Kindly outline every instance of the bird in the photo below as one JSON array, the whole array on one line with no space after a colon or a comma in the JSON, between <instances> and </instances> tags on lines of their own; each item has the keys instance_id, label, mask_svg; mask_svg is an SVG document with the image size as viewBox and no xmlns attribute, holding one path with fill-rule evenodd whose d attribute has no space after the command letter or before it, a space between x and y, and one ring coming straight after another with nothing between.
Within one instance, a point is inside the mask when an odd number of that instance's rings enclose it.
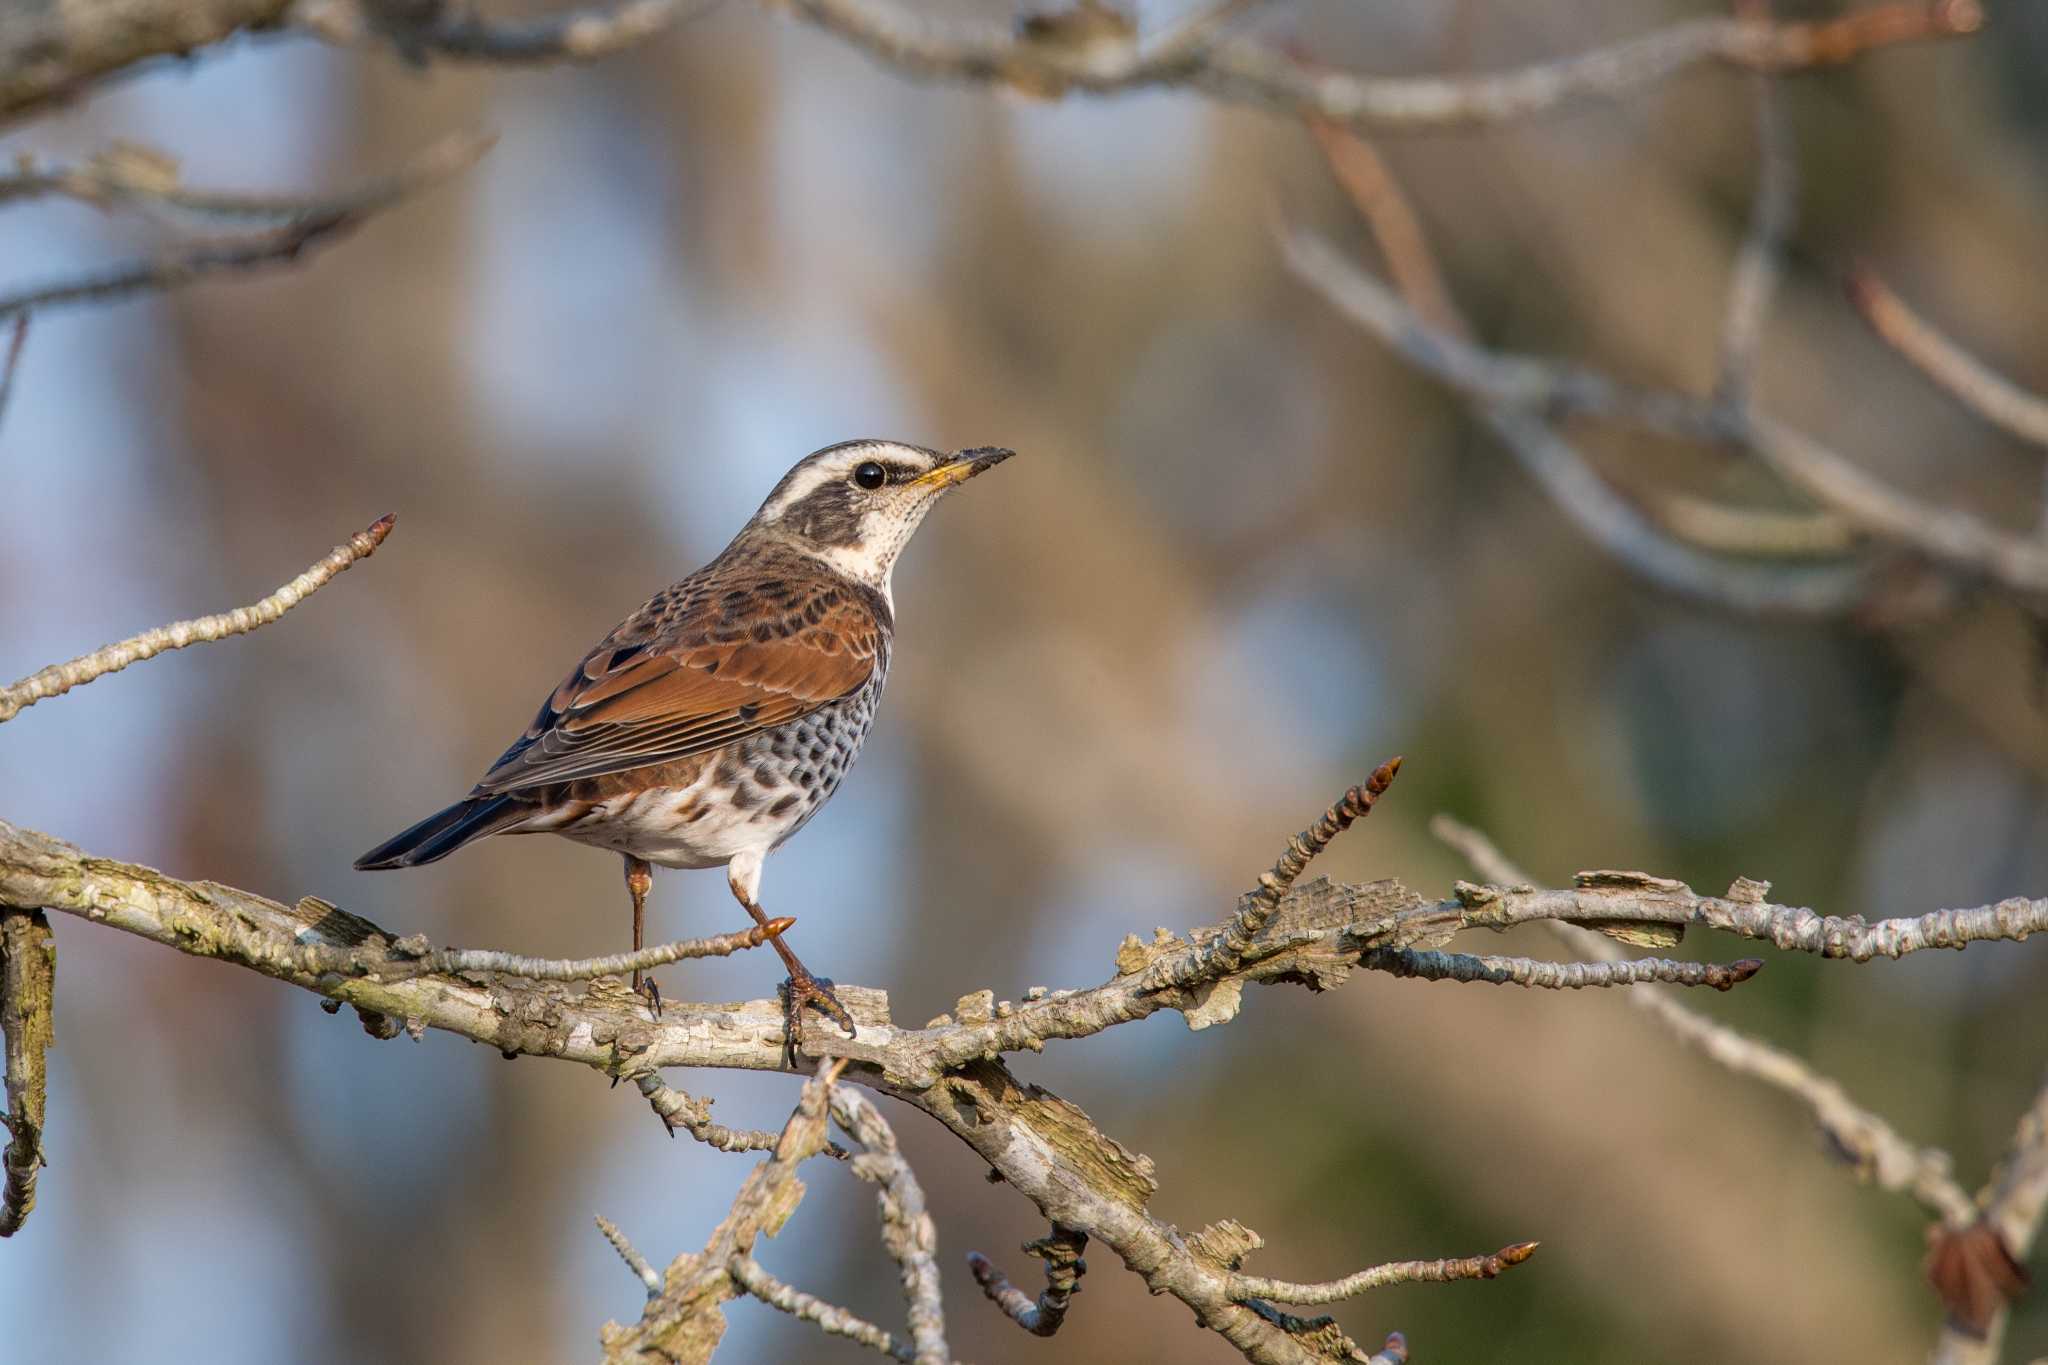
<instances>
[{"instance_id":1,"label":"bird","mask_svg":"<svg viewBox=\"0 0 2048 1365\"><path fill-rule=\"evenodd\" d=\"M833 794L860 752L875 716L894 646L893 570L912 535L943 495L1013 456L1007 448L979 447L949 453L888 440L862 439L826 446L797 462L723 551L697 571L656 593L591 647L547 698L532 722L465 796L357 858L358 871L425 866L491 834L552 833L620 854L631 904L633 950L641 949L653 866L696 870L724 865L731 892L775 947L788 975L784 993L786 1047L793 1060L805 1006L814 1007L852 1037L856 1025L829 985L803 966L759 903L764 859L808 822ZM660 988L636 971L632 984L659 1018Z\"/></svg>"}]
</instances>

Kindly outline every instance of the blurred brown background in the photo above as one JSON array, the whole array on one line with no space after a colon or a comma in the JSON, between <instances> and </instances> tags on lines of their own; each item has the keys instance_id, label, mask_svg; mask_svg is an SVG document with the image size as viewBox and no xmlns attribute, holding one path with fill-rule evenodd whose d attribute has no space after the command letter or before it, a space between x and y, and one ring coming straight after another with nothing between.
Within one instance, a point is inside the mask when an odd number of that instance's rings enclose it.
<instances>
[{"instance_id":1,"label":"blurred brown background","mask_svg":"<svg viewBox=\"0 0 2048 1365\"><path fill-rule=\"evenodd\" d=\"M467 787L581 649L648 593L714 553L797 456L851 435L1016 447L1024 456L946 507L901 567L899 661L876 737L836 803L770 864L763 897L821 971L892 991L898 1020L922 1021L970 991L1099 981L1123 933L1214 922L1290 833L1388 753L1410 760L1389 802L1322 869L1441 891L1464 870L1422 830L1437 809L1479 823L1538 876L1636 866L1716 890L1743 873L1829 913L1908 914L2048 888L2048 732L2026 623L1994 597L1907 632L1736 619L1646 590L1584 543L1462 411L1285 274L1268 230L1274 210L1366 247L1307 136L1290 121L1170 93L1051 105L905 81L817 31L730 4L620 58L577 70L408 69L387 55L268 40L119 82L74 111L12 131L5 147L61 159L134 137L177 154L193 184L313 189L390 167L450 129L502 133L484 164L292 271L37 321L0 442L0 671L13 677L147 625L252 599L384 511L400 515L386 549L273 630L149 664L25 716L0 736L0 814L100 851L289 898L312 892L440 942L576 956L624 947L617 861L559 840L501 840L406 876L350 872L353 855ZM1195 1035L1166 1015L1020 1064L1159 1164L1158 1212L1188 1228L1231 1215L1267 1237L1252 1271L1303 1280L1540 1237L1538 1260L1497 1283L1387 1289L1339 1310L1359 1338L1405 1330L1420 1360L1920 1359L1936 1324L1912 1205L1854 1187L1789 1104L1681 1052L1618 999L1364 979L1327 998L1262 990L1232 1026ZM590 1224L605 1212L657 1261L701 1244L750 1162L665 1137L631 1088L447 1040L377 1043L303 994L63 920L49 1170L35 1223L0 1253L0 1310L37 1361L496 1361L588 1358L603 1319L636 1315L641 1294ZM1806 169L1793 265L1765 350L1762 401L1905 485L2021 526L2036 516L2040 459L1961 415L1860 329L1836 283L1857 256L2022 383L2048 384L2044 10L2006 4L1978 40L1898 49L1784 86ZM1739 76L1704 70L1646 95L1491 131L1388 142L1476 322L1501 344L1578 355L1642 380L1702 388L1753 170L1750 100ZM1802 1053L1978 1182L2048 1061L2048 961L2034 944L1858 967L1776 957L1757 983L1702 1007ZM1102 1254L1057 1342L1029 1339L978 1298L962 1259L977 1248L1035 1287L1037 1215L936 1128L892 1108L938 1217L954 1348L979 1362L1236 1358ZM1328 63L1386 72L1493 68L1644 30L1679 7L1326 4L1276 27ZM781 1276L888 1323L900 1310L865 1186L820 1169L798 1218L762 1259ZM59 204L0 218L9 279L74 271L150 241L134 224ZM864 1353L744 1301L720 1359L854 1361ZM665 938L738 926L719 877L662 873L649 932ZM779 1125L793 1081L680 1076L731 1124ZM713 999L766 995L774 964L749 955L663 973L670 994ZM1655 447L1600 446L1617 475L1742 481ZM2015 1319L2010 1358L2048 1353L2048 1295Z\"/></svg>"}]
</instances>

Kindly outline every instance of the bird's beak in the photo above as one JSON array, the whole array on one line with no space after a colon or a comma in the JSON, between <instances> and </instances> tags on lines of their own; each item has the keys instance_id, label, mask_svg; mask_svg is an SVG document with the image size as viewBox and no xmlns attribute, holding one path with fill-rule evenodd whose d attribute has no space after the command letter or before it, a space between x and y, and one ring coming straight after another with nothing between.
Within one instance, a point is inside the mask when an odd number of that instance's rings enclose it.
<instances>
[{"instance_id":1,"label":"bird's beak","mask_svg":"<svg viewBox=\"0 0 2048 1365\"><path fill-rule=\"evenodd\" d=\"M1010 449L989 447L964 450L957 452L945 462L933 468L913 481L913 486L943 490L973 477L1011 457L1015 453Z\"/></svg>"}]
</instances>

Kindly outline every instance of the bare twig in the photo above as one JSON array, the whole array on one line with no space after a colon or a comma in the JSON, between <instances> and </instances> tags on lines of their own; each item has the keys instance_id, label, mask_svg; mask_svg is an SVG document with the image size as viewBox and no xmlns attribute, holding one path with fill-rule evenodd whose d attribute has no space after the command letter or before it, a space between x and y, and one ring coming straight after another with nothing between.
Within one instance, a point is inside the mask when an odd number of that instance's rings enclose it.
<instances>
[{"instance_id":1,"label":"bare twig","mask_svg":"<svg viewBox=\"0 0 2048 1365\"><path fill-rule=\"evenodd\" d=\"M827 1334L842 1337L899 1360L909 1362L915 1358L907 1344L898 1341L886 1330L850 1312L780 1281L750 1257L735 1255L727 1267L734 1281L754 1297L787 1314L812 1323Z\"/></svg>"},{"instance_id":2,"label":"bare twig","mask_svg":"<svg viewBox=\"0 0 2048 1365\"><path fill-rule=\"evenodd\" d=\"M1399 1332L1392 1332L1386 1337L1380 1350L1367 1359L1366 1365L1406 1365L1409 1358L1407 1342L1405 1336Z\"/></svg>"},{"instance_id":3,"label":"bare twig","mask_svg":"<svg viewBox=\"0 0 2048 1365\"><path fill-rule=\"evenodd\" d=\"M1444 279L1414 207L1378 151L1365 139L1323 119L1310 119L1308 125L1334 176L1370 227L1398 292L1419 315L1449 335L1468 336L1469 328Z\"/></svg>"},{"instance_id":4,"label":"bare twig","mask_svg":"<svg viewBox=\"0 0 2048 1365\"><path fill-rule=\"evenodd\" d=\"M1361 965L1402 977L1461 982L1481 982L1550 989L1579 989L1657 983L1686 987L1702 986L1724 991L1751 978L1764 965L1759 959L1745 959L1726 965L1653 958L1563 963L1523 957L1466 954L1414 949L1380 949L1366 955Z\"/></svg>"},{"instance_id":5,"label":"bare twig","mask_svg":"<svg viewBox=\"0 0 2048 1365\"><path fill-rule=\"evenodd\" d=\"M1813 1071L1805 1062L1777 1047L1707 1018L1660 989L1646 988L1627 993L1631 1004L1650 1013L1681 1040L1734 1073L1754 1078L1795 1098L1807 1108L1832 1150L1849 1162L1856 1175L1884 1190L1909 1194L1947 1226L1960 1227L1975 1217L1975 1206L1952 1176L1953 1160L1944 1150L1912 1144L1877 1114L1854 1103L1838 1083ZM1502 885L1529 887L1531 879L1503 855L1483 833L1440 815L1431 820L1431 833L1466 857L1480 874ZM1552 926L1569 940L1573 949L1606 960L1622 960L1622 950L1604 937L1558 921ZM1762 883L1737 884L1745 896L1762 896Z\"/></svg>"},{"instance_id":6,"label":"bare twig","mask_svg":"<svg viewBox=\"0 0 2048 1365\"><path fill-rule=\"evenodd\" d=\"M606 976L620 976L685 960L726 956L762 945L794 925L794 917L777 917L766 924L724 934L654 946L639 951L585 959L544 959L494 950L443 949L430 951L418 959L415 971L445 973L495 973L547 981L574 981Z\"/></svg>"},{"instance_id":7,"label":"bare twig","mask_svg":"<svg viewBox=\"0 0 2048 1365\"><path fill-rule=\"evenodd\" d=\"M219 273L238 271L294 259L307 248L331 240L416 192L470 167L490 148L494 138L458 134L435 144L397 173L372 181L345 195L306 202L311 209L275 228L243 235L179 244L151 257L88 275L31 286L0 296L0 319L33 310L84 303L102 303L139 293L176 288ZM154 197L170 203L168 188Z\"/></svg>"},{"instance_id":8,"label":"bare twig","mask_svg":"<svg viewBox=\"0 0 2048 1365\"><path fill-rule=\"evenodd\" d=\"M641 1253L637 1251L616 1224L600 1214L594 1218L601 1233L633 1274L643 1283L650 1297L660 1294L663 1286L662 1278Z\"/></svg>"},{"instance_id":9,"label":"bare twig","mask_svg":"<svg viewBox=\"0 0 2048 1365\"><path fill-rule=\"evenodd\" d=\"M1059 1331L1087 1266L1083 1256L1089 1240L1085 1232L1055 1224L1049 1236L1024 1244L1022 1250L1043 1260L1047 1286L1035 1300L1012 1284L991 1261L976 1251L968 1253L969 1268L987 1297L1022 1328L1036 1336L1051 1337Z\"/></svg>"},{"instance_id":10,"label":"bare twig","mask_svg":"<svg viewBox=\"0 0 2048 1365\"><path fill-rule=\"evenodd\" d=\"M1769 306L1783 270L1783 248L1796 214L1798 175L1793 138L1786 124L1773 73L1759 72L1752 76L1757 132L1759 170L1748 230L1735 262L1721 333L1719 372L1715 388L1716 398L1738 409L1747 407ZM1768 3L1755 0L1747 8L1768 19Z\"/></svg>"},{"instance_id":11,"label":"bare twig","mask_svg":"<svg viewBox=\"0 0 2048 1365\"><path fill-rule=\"evenodd\" d=\"M1523 1263L1532 1256L1541 1243L1529 1241L1509 1245L1492 1254L1453 1259L1395 1262L1372 1267L1336 1281L1317 1283L1298 1283L1239 1274L1233 1277L1233 1296L1241 1300L1256 1298L1297 1305L1322 1305L1341 1301L1378 1288L1395 1284L1496 1278L1506 1269Z\"/></svg>"},{"instance_id":12,"label":"bare twig","mask_svg":"<svg viewBox=\"0 0 2048 1365\"><path fill-rule=\"evenodd\" d=\"M8 344L3 368L0 368L0 419L3 419L11 398L31 319L26 312L16 316Z\"/></svg>"},{"instance_id":13,"label":"bare twig","mask_svg":"<svg viewBox=\"0 0 2048 1365\"><path fill-rule=\"evenodd\" d=\"M1321 240L1298 232L1284 242L1293 269L1336 306L1427 371L1484 403L1480 415L1530 464L1560 504L1610 550L1666 585L1701 592L1709 578L1685 546L1641 540L1642 520L1565 449L1537 412L1594 410L1613 419L1667 433L1681 426L1734 443L1758 457L1784 479L1875 537L2030 594L2048 593L2048 548L2035 539L2002 530L1959 510L1928 505L1888 487L1816 440L1759 414L1736 414L1685 396L1639 392L1577 367L1532 357L1491 352L1431 327L1408 306ZM1773 570L1762 580L1756 565L1733 563L1723 571L1736 576L1725 598L1738 605L1839 609L1863 598L1865 568Z\"/></svg>"},{"instance_id":14,"label":"bare twig","mask_svg":"<svg viewBox=\"0 0 2048 1365\"><path fill-rule=\"evenodd\" d=\"M710 1117L711 1101L695 1097L666 1085L655 1071L644 1071L634 1077L636 1084L670 1134L681 1131L715 1149L727 1152L772 1151L780 1139L780 1134L759 1130L734 1129L713 1122ZM823 1151L837 1159L847 1159L850 1154L837 1144L827 1141Z\"/></svg>"},{"instance_id":15,"label":"bare twig","mask_svg":"<svg viewBox=\"0 0 2048 1365\"><path fill-rule=\"evenodd\" d=\"M1253 940L1275 914L1282 898L1313 859L1356 820L1368 815L1398 774L1403 759L1397 756L1378 766L1363 786L1353 786L1309 828L1292 837L1271 870L1260 873L1256 887L1241 896L1237 913L1224 932L1184 962L1158 965L1147 974L1144 990L1187 985L1227 974L1239 967Z\"/></svg>"},{"instance_id":16,"label":"bare twig","mask_svg":"<svg viewBox=\"0 0 2048 1365\"><path fill-rule=\"evenodd\" d=\"M394 515L387 515L338 546L298 576L258 602L223 613L159 627L63 663L50 666L0 691L0 722L7 721L29 706L166 651L247 633L275 621L351 565L375 552L395 523Z\"/></svg>"},{"instance_id":17,"label":"bare twig","mask_svg":"<svg viewBox=\"0 0 2048 1365\"><path fill-rule=\"evenodd\" d=\"M2048 398L2025 390L1986 365L1917 314L1867 266L1852 271L1847 282L1849 296L1874 332L1948 394L1984 420L2025 441L2048 448Z\"/></svg>"},{"instance_id":18,"label":"bare twig","mask_svg":"<svg viewBox=\"0 0 2048 1365\"><path fill-rule=\"evenodd\" d=\"M293 20L330 42L353 46L378 35L390 41L408 58L421 61L427 56L508 65L597 60L635 45L668 29L682 12L682 0L633 0L525 21L486 18L463 4L436 3L425 7L380 3L376 0L299 0L292 10Z\"/></svg>"},{"instance_id":19,"label":"bare twig","mask_svg":"<svg viewBox=\"0 0 2048 1365\"><path fill-rule=\"evenodd\" d=\"M913 7L884 0L792 0L797 13L911 75L1009 84L1039 94L1122 91L1153 86L1187 86L1229 100L1369 130L1408 131L1511 122L1587 98L1612 98L1657 83L1688 67L1712 61L1752 70L1790 72L1847 61L1873 48L1973 32L1983 20L1976 0L1890 4L1818 24L1779 24L1735 18L1684 22L1563 59L1480 76L1392 78L1313 69L1256 39L1231 37L1214 23L1152 49L1131 33L1120 42L1046 42L1029 26L1008 34L987 29L947 31Z\"/></svg>"},{"instance_id":20,"label":"bare twig","mask_svg":"<svg viewBox=\"0 0 2048 1365\"><path fill-rule=\"evenodd\" d=\"M923 1191L898 1147L894 1133L873 1103L847 1087L834 1087L831 1100L833 1115L843 1129L861 1143L864 1151L850 1162L854 1174L876 1184L884 1247L897 1263L907 1310L912 1359L916 1365L947 1365L951 1358L945 1337L943 1302L936 1256L936 1229L926 1209Z\"/></svg>"},{"instance_id":21,"label":"bare twig","mask_svg":"<svg viewBox=\"0 0 2048 1365\"><path fill-rule=\"evenodd\" d=\"M34 1206L38 1172L44 1164L48 1050L53 1044L55 943L45 916L39 911L0 908L0 1029L5 1039L6 1126L10 1139L0 1157L4 1172L4 1190L0 1190L0 1238L19 1232Z\"/></svg>"}]
</instances>

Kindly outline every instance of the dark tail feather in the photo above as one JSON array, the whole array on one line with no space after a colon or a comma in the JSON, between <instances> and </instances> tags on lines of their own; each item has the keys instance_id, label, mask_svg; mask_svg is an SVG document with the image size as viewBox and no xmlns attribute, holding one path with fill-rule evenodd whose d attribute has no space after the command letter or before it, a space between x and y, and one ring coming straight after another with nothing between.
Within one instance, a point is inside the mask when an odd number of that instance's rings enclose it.
<instances>
[{"instance_id":1,"label":"dark tail feather","mask_svg":"<svg viewBox=\"0 0 2048 1365\"><path fill-rule=\"evenodd\" d=\"M358 870L382 870L417 866L436 861L474 840L497 832L524 819L530 812L526 806L503 795L493 797L468 799L451 806L414 825L359 857L353 865Z\"/></svg>"}]
</instances>

